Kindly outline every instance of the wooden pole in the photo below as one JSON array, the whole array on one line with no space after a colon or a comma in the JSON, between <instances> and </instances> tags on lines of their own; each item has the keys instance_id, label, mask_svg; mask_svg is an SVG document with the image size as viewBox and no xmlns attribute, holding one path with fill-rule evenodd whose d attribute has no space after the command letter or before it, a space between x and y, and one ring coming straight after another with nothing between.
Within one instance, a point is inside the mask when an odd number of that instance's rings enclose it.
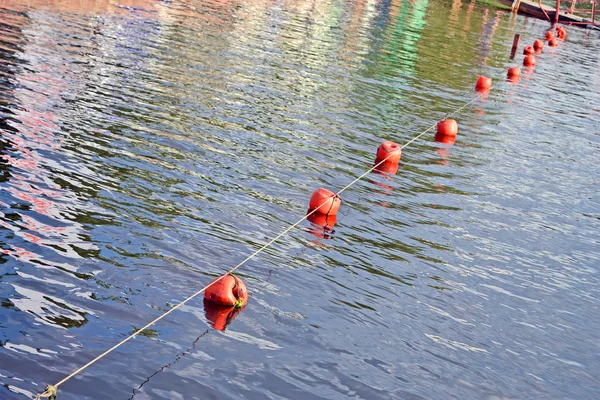
<instances>
[{"instance_id":1,"label":"wooden pole","mask_svg":"<svg viewBox=\"0 0 600 400\"><path fill-rule=\"evenodd\" d=\"M520 7L521 0L514 0L512 5L511 12L517 14Z\"/></svg>"},{"instance_id":2,"label":"wooden pole","mask_svg":"<svg viewBox=\"0 0 600 400\"><path fill-rule=\"evenodd\" d=\"M515 34L514 36L513 43L510 56L510 59L514 59L517 49L520 38L520 34Z\"/></svg>"}]
</instances>

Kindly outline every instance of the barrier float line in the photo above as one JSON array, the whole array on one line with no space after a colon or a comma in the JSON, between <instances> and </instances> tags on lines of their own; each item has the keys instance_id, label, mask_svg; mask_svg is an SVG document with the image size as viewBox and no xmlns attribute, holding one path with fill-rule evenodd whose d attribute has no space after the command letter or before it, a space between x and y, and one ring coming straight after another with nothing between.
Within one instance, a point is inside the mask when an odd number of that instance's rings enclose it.
<instances>
[{"instance_id":1,"label":"barrier float line","mask_svg":"<svg viewBox=\"0 0 600 400\"><path fill-rule=\"evenodd\" d=\"M328 199L318 207L310 211L296 222L289 226L224 274L217 278L150 322L96 357L61 380L53 385L47 385L44 392L37 395L36 399L47 398L51 400L55 400L57 395L57 391L60 386L118 348L170 314L201 294L211 286L218 282L226 276L232 273L270 246L309 217L315 213L323 206L329 202ZM395 155L392 153L382 160L378 162L334 194L338 197L340 193L344 192ZM446 119L459 113L484 95L482 93L478 93L471 99L455 110L445 115L442 119ZM402 150L424 135L437 127L437 122L417 135L400 147Z\"/></svg>"}]
</instances>

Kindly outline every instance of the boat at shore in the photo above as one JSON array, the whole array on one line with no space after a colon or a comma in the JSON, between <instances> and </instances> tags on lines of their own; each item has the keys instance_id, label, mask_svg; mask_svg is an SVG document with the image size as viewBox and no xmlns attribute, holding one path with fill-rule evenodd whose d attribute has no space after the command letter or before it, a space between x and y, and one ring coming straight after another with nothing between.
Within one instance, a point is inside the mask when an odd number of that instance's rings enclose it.
<instances>
[{"instance_id":1,"label":"boat at shore","mask_svg":"<svg viewBox=\"0 0 600 400\"><path fill-rule=\"evenodd\" d=\"M553 23L559 22L571 25L580 25L584 27L591 27L596 29L600 29L600 22L595 18L596 8L595 0L591 0L591 8L580 13L590 15L590 19L579 15L579 10L574 14L576 2L572 2L570 8L561 11L559 1L555 7L543 4L540 0L536 1L526 0L496 0L502 4L511 7L511 11L538 18L547 20Z\"/></svg>"}]
</instances>

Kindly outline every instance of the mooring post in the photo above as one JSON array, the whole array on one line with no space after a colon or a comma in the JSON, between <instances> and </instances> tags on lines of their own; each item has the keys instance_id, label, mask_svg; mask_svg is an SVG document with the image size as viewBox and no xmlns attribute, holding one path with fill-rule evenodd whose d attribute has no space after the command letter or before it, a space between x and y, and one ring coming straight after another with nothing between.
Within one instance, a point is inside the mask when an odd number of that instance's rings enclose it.
<instances>
[{"instance_id":1,"label":"mooring post","mask_svg":"<svg viewBox=\"0 0 600 400\"><path fill-rule=\"evenodd\" d=\"M510 59L514 59L517 49L520 38L520 34L515 34L514 37L513 43L510 56Z\"/></svg>"},{"instance_id":2,"label":"mooring post","mask_svg":"<svg viewBox=\"0 0 600 400\"><path fill-rule=\"evenodd\" d=\"M521 0L514 0L511 8L511 12L517 14L520 7Z\"/></svg>"},{"instance_id":3,"label":"mooring post","mask_svg":"<svg viewBox=\"0 0 600 400\"><path fill-rule=\"evenodd\" d=\"M559 20L560 2L560 0L556 0L556 6L555 19L554 23L557 24Z\"/></svg>"}]
</instances>

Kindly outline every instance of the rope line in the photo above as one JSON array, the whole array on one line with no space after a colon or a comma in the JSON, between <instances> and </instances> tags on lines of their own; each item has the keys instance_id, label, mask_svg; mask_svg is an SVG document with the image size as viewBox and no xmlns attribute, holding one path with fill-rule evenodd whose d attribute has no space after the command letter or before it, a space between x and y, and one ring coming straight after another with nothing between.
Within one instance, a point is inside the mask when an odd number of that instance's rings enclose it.
<instances>
[{"instance_id":1,"label":"rope line","mask_svg":"<svg viewBox=\"0 0 600 400\"><path fill-rule=\"evenodd\" d=\"M187 303L202 293L211 286L219 281L227 275L232 273L270 246L313 214L329 201L328 199L318 207L312 210L297 221L285 229L224 274L220 276L185 299L181 302L159 316L118 343L102 353L64 378L58 382L53 386L48 385L43 393L37 395L36 399L55 396L58 387L86 369L104 357L141 333L150 327ZM334 198L352 186L374 170L390 158L393 154L390 155L378 163L356 178L332 196ZM454 111L445 115L444 119L457 114L482 96L480 92L473 98ZM436 127L437 123L431 126L417 135L400 147L402 150L422 136Z\"/></svg>"}]
</instances>

